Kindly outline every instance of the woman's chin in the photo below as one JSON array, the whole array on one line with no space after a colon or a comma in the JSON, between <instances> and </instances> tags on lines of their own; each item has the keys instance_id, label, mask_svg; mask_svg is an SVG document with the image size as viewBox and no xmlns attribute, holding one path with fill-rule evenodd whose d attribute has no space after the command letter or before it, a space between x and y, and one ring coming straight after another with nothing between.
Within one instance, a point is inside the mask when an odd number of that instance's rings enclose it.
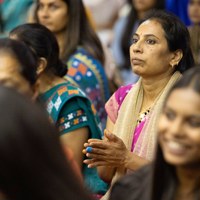
<instances>
[{"instance_id":1,"label":"woman's chin","mask_svg":"<svg viewBox=\"0 0 200 200\"><path fill-rule=\"evenodd\" d=\"M141 76L142 72L141 67L139 67L135 66L137 67L132 67L132 69L133 73L138 74L136 75Z\"/></svg>"}]
</instances>

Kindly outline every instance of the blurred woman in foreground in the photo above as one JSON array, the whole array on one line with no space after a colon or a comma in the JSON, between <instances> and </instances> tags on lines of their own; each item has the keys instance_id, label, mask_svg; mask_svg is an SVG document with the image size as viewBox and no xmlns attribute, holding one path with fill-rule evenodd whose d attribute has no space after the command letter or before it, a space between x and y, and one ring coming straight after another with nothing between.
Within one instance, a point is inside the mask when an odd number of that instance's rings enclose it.
<instances>
[{"instance_id":1,"label":"blurred woman in foreground","mask_svg":"<svg viewBox=\"0 0 200 200\"><path fill-rule=\"evenodd\" d=\"M69 160L67 160L59 140L59 135L53 126L51 126L46 115L34 104L30 100L10 89L0 86L0 110L1 114L0 127L0 190L6 200L54 200L65 200L67 199L88 200L89 197L73 170Z\"/></svg>"}]
</instances>

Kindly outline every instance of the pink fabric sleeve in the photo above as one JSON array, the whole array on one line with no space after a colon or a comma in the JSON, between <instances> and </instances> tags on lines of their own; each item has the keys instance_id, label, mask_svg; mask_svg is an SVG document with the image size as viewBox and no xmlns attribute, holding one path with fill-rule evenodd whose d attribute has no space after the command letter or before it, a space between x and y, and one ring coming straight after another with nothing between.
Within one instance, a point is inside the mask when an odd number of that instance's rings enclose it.
<instances>
[{"instance_id":1,"label":"pink fabric sleeve","mask_svg":"<svg viewBox=\"0 0 200 200\"><path fill-rule=\"evenodd\" d=\"M110 118L113 123L115 123L118 115L118 112L122 103L128 92L129 92L133 85L126 85L128 86L123 86L118 89L110 98L107 102L105 106L105 108L109 118Z\"/></svg>"}]
</instances>

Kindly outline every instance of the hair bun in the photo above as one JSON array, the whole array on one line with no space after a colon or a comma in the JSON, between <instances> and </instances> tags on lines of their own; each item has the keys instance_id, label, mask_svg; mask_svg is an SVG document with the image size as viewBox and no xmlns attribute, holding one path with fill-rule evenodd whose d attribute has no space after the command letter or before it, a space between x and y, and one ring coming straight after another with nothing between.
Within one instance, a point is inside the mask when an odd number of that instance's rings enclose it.
<instances>
[{"instance_id":1,"label":"hair bun","mask_svg":"<svg viewBox=\"0 0 200 200\"><path fill-rule=\"evenodd\" d=\"M62 61L59 59L57 63L56 70L56 75L60 76L61 77L62 77L67 74L68 68L66 64Z\"/></svg>"}]
</instances>

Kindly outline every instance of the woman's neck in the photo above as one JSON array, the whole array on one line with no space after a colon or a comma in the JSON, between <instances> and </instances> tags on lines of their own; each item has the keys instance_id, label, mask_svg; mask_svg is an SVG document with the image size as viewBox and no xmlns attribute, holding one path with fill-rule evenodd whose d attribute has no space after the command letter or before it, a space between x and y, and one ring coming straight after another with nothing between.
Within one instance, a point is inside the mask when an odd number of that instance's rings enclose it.
<instances>
[{"instance_id":1,"label":"woman's neck","mask_svg":"<svg viewBox=\"0 0 200 200\"><path fill-rule=\"evenodd\" d=\"M146 12L147 11L138 11L137 14L139 20L141 20L145 18Z\"/></svg>"},{"instance_id":2,"label":"woman's neck","mask_svg":"<svg viewBox=\"0 0 200 200\"><path fill-rule=\"evenodd\" d=\"M144 12L138 12L138 16L137 14L139 20L142 20L144 18L145 14Z\"/></svg>"},{"instance_id":3,"label":"woman's neck","mask_svg":"<svg viewBox=\"0 0 200 200\"><path fill-rule=\"evenodd\" d=\"M191 26L198 28L200 27L200 23L193 23Z\"/></svg>"},{"instance_id":4,"label":"woman's neck","mask_svg":"<svg viewBox=\"0 0 200 200\"><path fill-rule=\"evenodd\" d=\"M39 94L41 94L47 91L53 87L59 84L66 82L66 80L58 76L57 76L50 72L46 72L46 73L41 74L39 78Z\"/></svg>"},{"instance_id":5,"label":"woman's neck","mask_svg":"<svg viewBox=\"0 0 200 200\"><path fill-rule=\"evenodd\" d=\"M64 43L66 36L66 35L64 31L58 33L56 33L55 36L57 40L59 47L60 57L61 59L64 57L65 47L66 49L65 45L65 41Z\"/></svg>"},{"instance_id":6,"label":"woman's neck","mask_svg":"<svg viewBox=\"0 0 200 200\"><path fill-rule=\"evenodd\" d=\"M187 195L189 200L189 196L193 197L194 195L194 191L199 183L200 177L200 172L199 167L194 168L190 169L189 169L185 167L180 167L182 168L177 168L177 170L176 171L179 183L178 189L177 192L177 196L183 196L187 197Z\"/></svg>"},{"instance_id":7,"label":"woman's neck","mask_svg":"<svg viewBox=\"0 0 200 200\"><path fill-rule=\"evenodd\" d=\"M156 78L147 79L143 78L142 80L142 84L144 93L143 103L143 107L150 107L161 93L169 81L171 77L171 75L166 75L168 76L161 77L156 79Z\"/></svg>"}]
</instances>

